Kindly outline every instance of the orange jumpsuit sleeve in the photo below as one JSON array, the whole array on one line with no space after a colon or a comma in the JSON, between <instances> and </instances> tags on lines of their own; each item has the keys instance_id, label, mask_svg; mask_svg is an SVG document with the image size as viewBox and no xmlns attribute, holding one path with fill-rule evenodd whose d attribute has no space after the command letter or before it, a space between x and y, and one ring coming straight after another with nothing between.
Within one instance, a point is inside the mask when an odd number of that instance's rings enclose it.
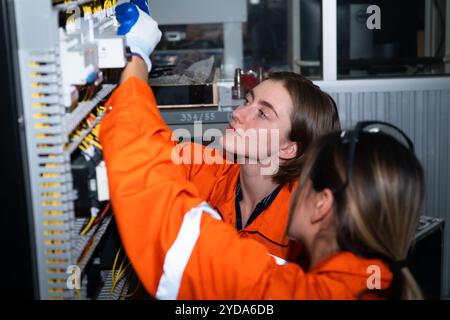
<instances>
[{"instance_id":1,"label":"orange jumpsuit sleeve","mask_svg":"<svg viewBox=\"0 0 450 320\"><path fill-rule=\"evenodd\" d=\"M176 237L183 218L183 214L202 202L195 186L184 178L184 167L172 164L171 154L174 144L170 143L171 133L159 114L153 94L148 86L136 78L131 78L115 90L105 107L110 109L101 124L100 138L103 148L103 155L107 168L111 198L116 220L121 234L124 247L135 269L149 292L155 292L161 275L165 254Z\"/></svg>"},{"instance_id":2,"label":"orange jumpsuit sleeve","mask_svg":"<svg viewBox=\"0 0 450 320\"><path fill-rule=\"evenodd\" d=\"M102 122L100 136L109 179L110 194L114 212L123 245L131 262L147 291L158 299L267 299L348 298L345 282L319 274L305 274L301 268L293 264L278 265L275 259L269 255L265 246L253 240L241 239L233 227L222 222L219 215L200 198L196 186L181 175L183 168L174 164L171 159L173 145L169 143L170 131L159 114L153 94L148 85L136 78L130 78L116 90L106 105L109 110Z\"/></svg>"}]
</instances>

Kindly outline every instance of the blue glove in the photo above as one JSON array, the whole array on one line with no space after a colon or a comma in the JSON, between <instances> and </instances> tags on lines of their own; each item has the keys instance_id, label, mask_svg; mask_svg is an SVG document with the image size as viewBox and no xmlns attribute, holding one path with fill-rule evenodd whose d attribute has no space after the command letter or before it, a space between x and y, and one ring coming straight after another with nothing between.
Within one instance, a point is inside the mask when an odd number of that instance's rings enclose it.
<instances>
[{"instance_id":1,"label":"blue glove","mask_svg":"<svg viewBox=\"0 0 450 320\"><path fill-rule=\"evenodd\" d=\"M150 17L148 5L146 0L131 0L131 2L121 4L116 7L116 18L120 25L118 31L118 35L126 35L127 43L130 48L132 53L138 55L146 62L149 73L152 65L149 57L159 42L162 34L158 27L157 22Z\"/></svg>"},{"instance_id":2,"label":"blue glove","mask_svg":"<svg viewBox=\"0 0 450 320\"><path fill-rule=\"evenodd\" d=\"M149 15L150 15L150 12L148 4L148 0L131 0L130 3L132 3L136 5L143 11Z\"/></svg>"}]
</instances>

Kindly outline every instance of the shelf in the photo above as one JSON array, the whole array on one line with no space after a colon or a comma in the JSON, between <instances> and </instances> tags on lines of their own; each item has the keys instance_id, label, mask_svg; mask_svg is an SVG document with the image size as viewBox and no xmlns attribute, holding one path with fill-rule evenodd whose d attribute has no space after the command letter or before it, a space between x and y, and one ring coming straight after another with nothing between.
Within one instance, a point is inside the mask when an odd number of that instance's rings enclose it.
<instances>
[{"instance_id":1,"label":"shelf","mask_svg":"<svg viewBox=\"0 0 450 320\"><path fill-rule=\"evenodd\" d=\"M229 123L231 116L233 110L244 102L243 100L236 100L231 98L231 88L229 84L224 83L218 86L219 92L219 107L189 108L160 109L160 112L165 122L169 125L191 125L200 120L203 124Z\"/></svg>"}]
</instances>

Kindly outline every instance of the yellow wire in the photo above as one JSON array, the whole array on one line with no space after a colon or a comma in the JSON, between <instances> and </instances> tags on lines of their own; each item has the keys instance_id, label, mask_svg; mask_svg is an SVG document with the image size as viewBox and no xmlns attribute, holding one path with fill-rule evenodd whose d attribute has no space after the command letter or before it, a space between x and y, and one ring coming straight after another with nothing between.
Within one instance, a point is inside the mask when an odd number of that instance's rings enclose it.
<instances>
[{"instance_id":1,"label":"yellow wire","mask_svg":"<svg viewBox=\"0 0 450 320\"><path fill-rule=\"evenodd\" d=\"M119 272L116 278L116 286L117 284L122 276L123 276L124 273L130 265L130 262L128 262L124 269ZM125 262L125 259L124 260Z\"/></svg>"},{"instance_id":2,"label":"yellow wire","mask_svg":"<svg viewBox=\"0 0 450 320\"><path fill-rule=\"evenodd\" d=\"M125 298L129 298L135 295L139 288L140 288L141 284L142 283L138 280L139 281L136 287L132 293L125 295Z\"/></svg>"},{"instance_id":3,"label":"yellow wire","mask_svg":"<svg viewBox=\"0 0 450 320\"><path fill-rule=\"evenodd\" d=\"M126 259L126 258L125 256L122 260L122 261L117 271L117 276L116 274L113 281L113 285L112 290L113 292L115 288L115 284L117 283L117 278L121 272Z\"/></svg>"},{"instance_id":4,"label":"yellow wire","mask_svg":"<svg viewBox=\"0 0 450 320\"><path fill-rule=\"evenodd\" d=\"M124 256L120 265L117 271L117 275L115 275L116 272L113 273L114 277L114 279L112 276L112 280L113 284L112 287L111 292L115 292L114 291L121 277L130 264L128 262L127 266L123 269L123 268L125 261L126 263L127 258L128 257Z\"/></svg>"},{"instance_id":5,"label":"yellow wire","mask_svg":"<svg viewBox=\"0 0 450 320\"><path fill-rule=\"evenodd\" d=\"M115 278L115 270L118 259L122 248L122 246L121 244L116 254L113 265L111 273L111 277L114 284Z\"/></svg>"},{"instance_id":6,"label":"yellow wire","mask_svg":"<svg viewBox=\"0 0 450 320\"><path fill-rule=\"evenodd\" d=\"M96 125L93 129L91 133L96 137L98 137L99 125Z\"/></svg>"},{"instance_id":7,"label":"yellow wire","mask_svg":"<svg viewBox=\"0 0 450 320\"><path fill-rule=\"evenodd\" d=\"M83 236L89 231L93 224L95 219L95 217L91 216L91 217L88 223L81 233L79 234L82 236Z\"/></svg>"},{"instance_id":8,"label":"yellow wire","mask_svg":"<svg viewBox=\"0 0 450 320\"><path fill-rule=\"evenodd\" d=\"M112 290L113 292L120 281L125 271L130 267L130 263L128 263L124 269L119 272L115 280L115 282L113 282Z\"/></svg>"},{"instance_id":9,"label":"yellow wire","mask_svg":"<svg viewBox=\"0 0 450 320\"><path fill-rule=\"evenodd\" d=\"M95 145L99 150L102 150L102 146L97 142L93 140L91 141L90 142L90 143Z\"/></svg>"}]
</instances>

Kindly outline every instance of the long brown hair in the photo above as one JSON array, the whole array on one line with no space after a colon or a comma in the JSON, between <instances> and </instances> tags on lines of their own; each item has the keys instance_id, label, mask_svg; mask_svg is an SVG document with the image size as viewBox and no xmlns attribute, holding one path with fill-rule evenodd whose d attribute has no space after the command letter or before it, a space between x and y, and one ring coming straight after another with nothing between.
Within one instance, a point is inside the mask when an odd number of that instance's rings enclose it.
<instances>
[{"instance_id":1,"label":"long brown hair","mask_svg":"<svg viewBox=\"0 0 450 320\"><path fill-rule=\"evenodd\" d=\"M343 143L339 133L333 133L322 138L310 149L300 181L299 187L292 197L290 219L297 206L301 188L309 178L315 191L319 191L328 188L334 192L334 223L339 250L352 252L358 256L383 260L386 264L391 266L396 262L406 260L414 240L415 232L419 221L424 195L424 181L423 170L416 156L407 148L391 136L381 133L362 133L356 145L352 176L346 188L341 192L335 192L343 185L346 178L349 143ZM393 277L390 287L382 291L373 292L373 290L362 292L361 298L367 293L380 295L384 298L395 299L419 299L423 296L408 267L396 270L392 267Z\"/></svg>"},{"instance_id":2,"label":"long brown hair","mask_svg":"<svg viewBox=\"0 0 450 320\"><path fill-rule=\"evenodd\" d=\"M336 105L332 97L323 91L311 81L298 74L290 72L278 72L271 74L267 80L281 82L289 94L293 103L293 111L291 119L291 129L288 136L289 140L297 143L298 149L296 157L292 159L286 160L281 164L277 173L273 176L273 180L279 184L293 183L300 176L303 163L303 156L311 144L319 137L327 133L340 130L340 124Z\"/></svg>"}]
</instances>

